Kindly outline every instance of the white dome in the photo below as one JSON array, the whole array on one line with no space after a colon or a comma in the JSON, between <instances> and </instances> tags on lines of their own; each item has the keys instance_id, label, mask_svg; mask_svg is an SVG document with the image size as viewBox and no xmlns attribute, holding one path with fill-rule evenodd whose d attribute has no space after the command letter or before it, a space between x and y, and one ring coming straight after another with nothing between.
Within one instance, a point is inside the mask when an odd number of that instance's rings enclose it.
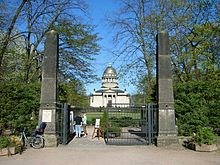
<instances>
[{"instance_id":1,"label":"white dome","mask_svg":"<svg viewBox=\"0 0 220 165\"><path fill-rule=\"evenodd\" d=\"M102 82L102 87L105 88L118 88L118 83L117 81L118 79L116 71L110 64L105 70L103 73Z\"/></svg>"}]
</instances>

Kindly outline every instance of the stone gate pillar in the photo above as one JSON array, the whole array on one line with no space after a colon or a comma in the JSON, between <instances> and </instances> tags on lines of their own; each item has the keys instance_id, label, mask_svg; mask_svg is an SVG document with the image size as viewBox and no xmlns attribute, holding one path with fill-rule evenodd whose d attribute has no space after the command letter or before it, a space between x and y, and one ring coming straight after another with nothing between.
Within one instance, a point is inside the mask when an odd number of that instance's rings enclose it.
<instances>
[{"instance_id":1,"label":"stone gate pillar","mask_svg":"<svg viewBox=\"0 0 220 165\"><path fill-rule=\"evenodd\" d=\"M46 36L45 47L45 52L43 65L42 76L41 94L40 105L39 119L39 123L44 122L48 123L47 124L44 137L45 139L45 146L48 147L54 147L58 145L58 138L56 132L56 113L57 91L57 80L58 58L59 49L58 44L59 46L58 41L59 40L58 33L53 30L49 32L48 32Z\"/></svg>"},{"instance_id":2,"label":"stone gate pillar","mask_svg":"<svg viewBox=\"0 0 220 165\"><path fill-rule=\"evenodd\" d=\"M171 61L169 53L169 38L167 33L163 32L162 32L157 35L157 53L156 57L157 69L157 90L158 112L158 129L157 146L164 146L172 144L178 142L176 137L177 133L175 122L174 97L173 94L172 71L171 68Z\"/></svg>"}]
</instances>

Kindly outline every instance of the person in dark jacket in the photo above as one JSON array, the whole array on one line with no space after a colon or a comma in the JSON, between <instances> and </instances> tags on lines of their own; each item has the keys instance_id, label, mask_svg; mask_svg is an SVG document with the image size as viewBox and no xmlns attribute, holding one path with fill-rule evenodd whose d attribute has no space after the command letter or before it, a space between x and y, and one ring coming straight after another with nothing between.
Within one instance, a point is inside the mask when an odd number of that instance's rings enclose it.
<instances>
[{"instance_id":1,"label":"person in dark jacket","mask_svg":"<svg viewBox=\"0 0 220 165\"><path fill-rule=\"evenodd\" d=\"M34 136L39 135L43 135L44 133L44 131L47 125L45 122L42 122L39 127L38 125L35 130Z\"/></svg>"},{"instance_id":2,"label":"person in dark jacket","mask_svg":"<svg viewBox=\"0 0 220 165\"><path fill-rule=\"evenodd\" d=\"M82 121L82 117L79 115L77 115L74 120L75 122L76 138L77 137L81 137L81 131Z\"/></svg>"}]
</instances>

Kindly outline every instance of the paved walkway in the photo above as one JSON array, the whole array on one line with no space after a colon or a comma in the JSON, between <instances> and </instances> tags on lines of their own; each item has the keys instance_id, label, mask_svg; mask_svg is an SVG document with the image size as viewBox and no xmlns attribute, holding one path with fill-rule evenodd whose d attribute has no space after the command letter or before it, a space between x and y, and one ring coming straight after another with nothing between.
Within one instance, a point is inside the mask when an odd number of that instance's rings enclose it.
<instances>
[{"instance_id":1,"label":"paved walkway","mask_svg":"<svg viewBox=\"0 0 220 165\"><path fill-rule=\"evenodd\" d=\"M52 148L34 149L31 148L27 150L21 155L18 154L11 157L3 156L0 157L0 165L220 165L220 153L212 152L209 153L205 152L197 152L189 150L183 149L173 150L175 149L168 149L160 148L153 146L119 146L105 145L103 138L99 140L96 138L92 139L91 136L92 132L92 128L89 128L89 136L80 138L75 138L67 145L60 145L56 148Z\"/></svg>"}]
</instances>

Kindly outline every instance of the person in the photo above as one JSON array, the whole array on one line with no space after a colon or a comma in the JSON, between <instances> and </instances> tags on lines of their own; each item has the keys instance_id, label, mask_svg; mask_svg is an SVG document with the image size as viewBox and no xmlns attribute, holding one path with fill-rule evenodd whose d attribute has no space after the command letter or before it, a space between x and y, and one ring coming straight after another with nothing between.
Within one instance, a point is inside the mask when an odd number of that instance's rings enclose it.
<instances>
[{"instance_id":1,"label":"person","mask_svg":"<svg viewBox=\"0 0 220 165\"><path fill-rule=\"evenodd\" d=\"M41 126L36 126L35 133L34 131L34 136L39 135L43 135L44 134L44 130L45 130L47 124L44 122L43 122L39 125Z\"/></svg>"},{"instance_id":2,"label":"person","mask_svg":"<svg viewBox=\"0 0 220 165\"><path fill-rule=\"evenodd\" d=\"M81 131L82 121L82 117L79 115L77 115L74 119L75 123L76 137L81 137Z\"/></svg>"},{"instance_id":3,"label":"person","mask_svg":"<svg viewBox=\"0 0 220 165\"><path fill-rule=\"evenodd\" d=\"M87 118L86 113L83 114L82 123L84 133L84 137L86 137L88 135L87 130L86 126L87 128Z\"/></svg>"},{"instance_id":4,"label":"person","mask_svg":"<svg viewBox=\"0 0 220 165\"><path fill-rule=\"evenodd\" d=\"M38 126L37 125L34 133L34 137L35 136L40 133L40 127Z\"/></svg>"}]
</instances>

